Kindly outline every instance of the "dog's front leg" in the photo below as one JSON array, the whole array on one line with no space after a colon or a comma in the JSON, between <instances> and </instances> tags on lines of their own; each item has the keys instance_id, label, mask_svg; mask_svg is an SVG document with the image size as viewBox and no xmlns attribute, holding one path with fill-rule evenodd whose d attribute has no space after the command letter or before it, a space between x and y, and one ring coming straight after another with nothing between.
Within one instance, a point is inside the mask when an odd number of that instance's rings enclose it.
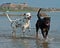
<instances>
[{"instance_id":1,"label":"dog's front leg","mask_svg":"<svg viewBox=\"0 0 60 48\"><path fill-rule=\"evenodd\" d=\"M29 33L31 31L31 27L29 25L28 27Z\"/></svg>"}]
</instances>

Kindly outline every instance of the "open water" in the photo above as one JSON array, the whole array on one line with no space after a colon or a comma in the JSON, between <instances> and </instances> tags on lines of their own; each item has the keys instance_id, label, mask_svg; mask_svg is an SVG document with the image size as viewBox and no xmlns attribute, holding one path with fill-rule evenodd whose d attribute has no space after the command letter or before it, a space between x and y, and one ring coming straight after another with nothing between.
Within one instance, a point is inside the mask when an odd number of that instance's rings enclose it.
<instances>
[{"instance_id":1,"label":"open water","mask_svg":"<svg viewBox=\"0 0 60 48\"><path fill-rule=\"evenodd\" d=\"M0 16L0 48L60 48L60 12L47 12L45 13L51 17L51 24L48 36L48 41L46 42L42 40L42 36L40 30L39 31L39 40L34 39L36 38L35 31L35 24L37 20L37 15L36 17L37 13L38 12L31 12L32 17L31 22L31 28L32 28L30 32L27 30L26 29L25 36L26 37L22 37L22 32L21 32L20 28L18 28L16 33L17 37L17 38L18 39L13 39L12 36L12 27L11 29L10 23L6 16ZM19 16L10 16L11 19L22 18ZM23 13L25 12L11 12L9 13L18 14ZM18 37L20 37L22 38L18 38ZM3 12L2 11L2 13L3 13Z\"/></svg>"}]
</instances>

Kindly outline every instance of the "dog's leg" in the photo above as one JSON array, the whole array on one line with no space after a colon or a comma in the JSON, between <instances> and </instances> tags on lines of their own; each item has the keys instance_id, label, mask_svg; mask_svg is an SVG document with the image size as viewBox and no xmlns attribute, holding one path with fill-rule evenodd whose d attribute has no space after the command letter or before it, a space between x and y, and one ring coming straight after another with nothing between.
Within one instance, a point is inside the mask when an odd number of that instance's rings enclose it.
<instances>
[{"instance_id":1,"label":"dog's leg","mask_svg":"<svg viewBox=\"0 0 60 48\"><path fill-rule=\"evenodd\" d=\"M25 36L25 27L23 25L22 30L23 36Z\"/></svg>"},{"instance_id":2,"label":"dog's leg","mask_svg":"<svg viewBox=\"0 0 60 48\"><path fill-rule=\"evenodd\" d=\"M31 25L29 21L29 26L28 27L30 33L31 30Z\"/></svg>"},{"instance_id":3,"label":"dog's leg","mask_svg":"<svg viewBox=\"0 0 60 48\"><path fill-rule=\"evenodd\" d=\"M44 39L46 39L48 34L48 30L45 28L43 29L42 30L42 34Z\"/></svg>"},{"instance_id":4,"label":"dog's leg","mask_svg":"<svg viewBox=\"0 0 60 48\"><path fill-rule=\"evenodd\" d=\"M15 39L16 37L16 27L13 27L12 37Z\"/></svg>"},{"instance_id":5,"label":"dog's leg","mask_svg":"<svg viewBox=\"0 0 60 48\"><path fill-rule=\"evenodd\" d=\"M30 26L27 27L30 33L31 29Z\"/></svg>"},{"instance_id":6,"label":"dog's leg","mask_svg":"<svg viewBox=\"0 0 60 48\"><path fill-rule=\"evenodd\" d=\"M25 26L26 30L27 28L29 32L31 31L31 27L30 20L27 20L26 24L27 23Z\"/></svg>"},{"instance_id":7,"label":"dog's leg","mask_svg":"<svg viewBox=\"0 0 60 48\"><path fill-rule=\"evenodd\" d=\"M45 38L45 34L44 36L45 32L45 29L41 29L41 31L43 38Z\"/></svg>"},{"instance_id":8,"label":"dog's leg","mask_svg":"<svg viewBox=\"0 0 60 48\"><path fill-rule=\"evenodd\" d=\"M39 27L38 23L36 23L36 37L38 40L38 33Z\"/></svg>"},{"instance_id":9,"label":"dog's leg","mask_svg":"<svg viewBox=\"0 0 60 48\"><path fill-rule=\"evenodd\" d=\"M48 31L50 30L46 29L46 33L45 36L47 39Z\"/></svg>"}]
</instances>

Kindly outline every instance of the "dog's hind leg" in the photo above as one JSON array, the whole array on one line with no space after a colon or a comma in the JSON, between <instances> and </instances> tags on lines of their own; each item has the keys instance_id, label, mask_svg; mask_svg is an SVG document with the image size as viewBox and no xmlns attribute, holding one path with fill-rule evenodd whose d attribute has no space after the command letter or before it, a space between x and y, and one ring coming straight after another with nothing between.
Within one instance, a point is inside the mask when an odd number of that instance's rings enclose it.
<instances>
[{"instance_id":1,"label":"dog's hind leg","mask_svg":"<svg viewBox=\"0 0 60 48\"><path fill-rule=\"evenodd\" d=\"M16 38L16 27L13 27L12 37L15 38Z\"/></svg>"},{"instance_id":2,"label":"dog's hind leg","mask_svg":"<svg viewBox=\"0 0 60 48\"><path fill-rule=\"evenodd\" d=\"M38 34L39 26L36 22L36 37L38 40Z\"/></svg>"},{"instance_id":3,"label":"dog's hind leg","mask_svg":"<svg viewBox=\"0 0 60 48\"><path fill-rule=\"evenodd\" d=\"M23 36L25 36L25 30L26 30L24 26L23 25L22 30Z\"/></svg>"}]
</instances>

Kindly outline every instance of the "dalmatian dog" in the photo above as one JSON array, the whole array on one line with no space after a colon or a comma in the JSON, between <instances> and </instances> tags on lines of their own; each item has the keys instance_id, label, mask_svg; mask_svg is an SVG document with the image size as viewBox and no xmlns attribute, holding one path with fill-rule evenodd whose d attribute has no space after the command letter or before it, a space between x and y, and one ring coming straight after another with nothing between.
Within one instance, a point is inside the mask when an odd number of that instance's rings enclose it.
<instances>
[{"instance_id":1,"label":"dalmatian dog","mask_svg":"<svg viewBox=\"0 0 60 48\"><path fill-rule=\"evenodd\" d=\"M23 16L23 18L21 18L13 20L10 18L8 13L5 13L7 17L11 24L12 32L12 36L15 37L16 37L16 32L17 28L21 27L20 28L22 29L23 35L25 33L26 29L29 29L29 32L31 30L30 27L31 13L27 12L29 13L24 13ZM7 10L7 12L8 12L8 11Z\"/></svg>"}]
</instances>

